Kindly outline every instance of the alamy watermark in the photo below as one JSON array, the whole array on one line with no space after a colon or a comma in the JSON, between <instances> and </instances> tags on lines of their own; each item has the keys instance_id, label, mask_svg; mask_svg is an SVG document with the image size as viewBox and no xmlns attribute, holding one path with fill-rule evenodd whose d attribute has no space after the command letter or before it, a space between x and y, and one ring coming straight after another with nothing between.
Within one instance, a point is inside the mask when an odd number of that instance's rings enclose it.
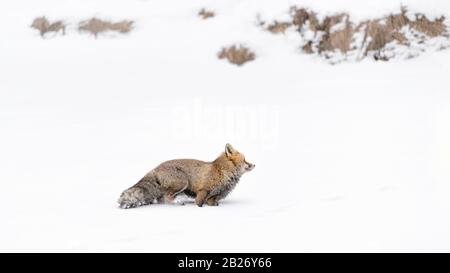
<instances>
[{"instance_id":1,"label":"alamy watermark","mask_svg":"<svg viewBox=\"0 0 450 273\"><path fill-rule=\"evenodd\" d=\"M215 103L205 103L202 99L198 98L190 101L186 104L181 104L175 105L172 109L172 118L171 135L175 140L210 141L237 140L244 142L251 142L257 145L261 145L266 149L275 149L279 146L280 125L279 127L280 115L280 109L278 105L268 104L249 104L225 103L221 104Z\"/></svg>"}]
</instances>

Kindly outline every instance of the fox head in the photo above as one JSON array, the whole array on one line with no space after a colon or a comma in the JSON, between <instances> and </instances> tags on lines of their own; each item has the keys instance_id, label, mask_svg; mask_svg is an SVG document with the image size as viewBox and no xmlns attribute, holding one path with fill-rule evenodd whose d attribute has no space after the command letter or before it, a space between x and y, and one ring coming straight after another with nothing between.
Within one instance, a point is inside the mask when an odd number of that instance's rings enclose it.
<instances>
[{"instance_id":1,"label":"fox head","mask_svg":"<svg viewBox=\"0 0 450 273\"><path fill-rule=\"evenodd\" d=\"M233 162L233 163L240 171L242 173L251 171L255 166L254 164L247 162L243 154L234 149L231 145L227 143L225 147L225 155L229 160Z\"/></svg>"}]
</instances>

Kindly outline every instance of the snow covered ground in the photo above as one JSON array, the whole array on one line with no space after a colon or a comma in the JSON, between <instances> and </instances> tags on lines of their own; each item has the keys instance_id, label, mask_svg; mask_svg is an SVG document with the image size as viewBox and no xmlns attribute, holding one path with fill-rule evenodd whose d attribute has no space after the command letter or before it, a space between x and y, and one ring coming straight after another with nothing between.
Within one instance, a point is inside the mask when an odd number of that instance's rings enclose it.
<instances>
[{"instance_id":1,"label":"snow covered ground","mask_svg":"<svg viewBox=\"0 0 450 273\"><path fill-rule=\"evenodd\" d=\"M0 251L347 251L450 251L450 245L450 69L450 50L426 52L415 59L384 62L365 61L332 65L298 51L298 35L273 35L256 26L256 13L265 18L280 18L295 2L325 13L343 11L362 19L399 10L400 3L431 16L450 15L450 5L447 0L423 1L371 1L189 0L91 0L15 0L0 2ZM231 143L257 167L244 176L234 192L217 207L155 205L127 210L118 209L116 201L122 191L136 182L148 171L164 160L179 158L214 159L224 148L226 141ZM105 35L95 39L76 30L77 22L93 17L135 20L135 29L128 35ZM241 42L256 51L256 60L239 68L215 57L222 46ZM69 24L67 35L42 38L29 26L34 18L43 15L52 20L64 19ZM202 7L216 11L214 19L202 20L196 15Z\"/></svg>"}]
</instances>

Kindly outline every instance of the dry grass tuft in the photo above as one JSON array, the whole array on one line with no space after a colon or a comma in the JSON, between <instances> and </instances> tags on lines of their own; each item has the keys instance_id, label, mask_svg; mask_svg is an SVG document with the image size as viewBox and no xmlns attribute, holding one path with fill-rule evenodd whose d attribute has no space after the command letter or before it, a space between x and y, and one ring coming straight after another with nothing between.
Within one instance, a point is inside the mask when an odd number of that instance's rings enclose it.
<instances>
[{"instance_id":1,"label":"dry grass tuft","mask_svg":"<svg viewBox=\"0 0 450 273\"><path fill-rule=\"evenodd\" d=\"M333 51L338 48L343 54L350 50L350 46L352 41L354 30L352 26L349 21L349 16L345 14L338 14L340 15L327 16L322 23L320 27L324 34L319 44L319 53L325 51ZM334 27L338 27L338 29L334 29ZM340 24L340 27L337 25Z\"/></svg>"},{"instance_id":2,"label":"dry grass tuft","mask_svg":"<svg viewBox=\"0 0 450 273\"><path fill-rule=\"evenodd\" d=\"M373 20L375 21L370 21L366 23L363 44L370 38L370 41L366 48L365 54L367 55L367 52L381 49L388 43L392 41L394 36L390 35L392 33L392 29L386 24L382 24L377 20Z\"/></svg>"},{"instance_id":3,"label":"dry grass tuft","mask_svg":"<svg viewBox=\"0 0 450 273\"><path fill-rule=\"evenodd\" d=\"M446 17L442 16L441 17L434 20L435 21L430 21L425 15L421 14L416 14L416 20L412 22L411 23L411 27L418 31L423 33L431 37L441 36L445 34L446 32L446 25L444 24L445 18Z\"/></svg>"},{"instance_id":4,"label":"dry grass tuft","mask_svg":"<svg viewBox=\"0 0 450 273\"><path fill-rule=\"evenodd\" d=\"M332 51L338 48L341 52L345 53L349 50L353 35L354 29L352 25L349 21L349 16L344 13L326 17L322 22L319 21L316 14L303 8L299 9L295 7L291 8L292 18L292 24L296 25L301 32L305 25L308 24L308 29L314 32L323 32L323 36L319 44L318 52L328 51ZM312 53L312 43L307 43L302 50L308 53ZM343 24L342 29L335 30L332 28L338 24Z\"/></svg>"},{"instance_id":5,"label":"dry grass tuft","mask_svg":"<svg viewBox=\"0 0 450 273\"><path fill-rule=\"evenodd\" d=\"M413 29L430 37L434 37L446 34L446 26L444 23L445 18L443 17L431 21L425 16L420 14L416 14L416 20L411 20L406 16L407 11L405 7L402 7L400 14L392 14L381 19L377 19L363 23L362 25L365 26L365 31L363 45L370 36L370 43L366 46L365 55L366 55L371 51L378 51L384 48L389 43L393 41L403 45L409 45L409 42L405 35L401 33L402 28L406 27ZM385 60L385 57L381 58L374 55L375 60Z\"/></svg>"},{"instance_id":6,"label":"dry grass tuft","mask_svg":"<svg viewBox=\"0 0 450 273\"><path fill-rule=\"evenodd\" d=\"M268 26L267 29L269 31L272 33L276 34L280 33L284 33L285 32L287 28L291 26L291 23L285 22L279 22L275 21L275 22Z\"/></svg>"},{"instance_id":7,"label":"dry grass tuft","mask_svg":"<svg viewBox=\"0 0 450 273\"><path fill-rule=\"evenodd\" d=\"M390 55L382 52L390 42L394 42L400 45L409 46L424 43L426 39L441 36L448 37L447 28L444 17L437 18L432 21L422 14L415 14L415 18L408 17L406 8L402 7L399 13L393 14L376 19L365 21L356 26L352 23L348 14L342 13L326 17L320 22L315 12L304 8L291 7L290 12L293 21L280 23L276 21L266 29L273 33L281 33L285 31L287 27L294 25L302 36L308 39L306 43L302 47L303 52L310 54L317 53L327 58L331 55L328 52L332 53L337 51L346 54L351 51L358 50L363 53L363 58L370 53L377 60L388 60ZM413 32L414 38L410 38L411 34Z\"/></svg>"},{"instance_id":8,"label":"dry grass tuft","mask_svg":"<svg viewBox=\"0 0 450 273\"><path fill-rule=\"evenodd\" d=\"M41 38L42 37L44 37L46 33L51 32L56 32L62 31L62 34L65 35L66 25L61 21L56 21L52 23L49 22L46 18L47 17L39 17L33 20L31 27L36 29L39 30Z\"/></svg>"},{"instance_id":9,"label":"dry grass tuft","mask_svg":"<svg viewBox=\"0 0 450 273\"><path fill-rule=\"evenodd\" d=\"M304 25L308 22L309 22L309 29L313 31L318 31L320 28L320 24L315 13L311 11L311 12L303 8L299 9L295 7L291 7L291 12L293 20L292 23L293 24L297 26L299 30L302 30Z\"/></svg>"},{"instance_id":10,"label":"dry grass tuft","mask_svg":"<svg viewBox=\"0 0 450 273\"><path fill-rule=\"evenodd\" d=\"M97 38L98 34L109 31L113 31L121 33L127 33L131 31L132 29L133 21L124 20L119 22L113 23L108 21L104 21L96 18L92 18L92 19L85 21L81 22L79 25L79 30L82 31L86 31L92 34Z\"/></svg>"},{"instance_id":11,"label":"dry grass tuft","mask_svg":"<svg viewBox=\"0 0 450 273\"><path fill-rule=\"evenodd\" d=\"M132 21L123 20L123 21L118 22L116 23L112 23L110 28L112 31L116 31L120 33L128 33L132 30L132 26L134 22Z\"/></svg>"},{"instance_id":12,"label":"dry grass tuft","mask_svg":"<svg viewBox=\"0 0 450 273\"><path fill-rule=\"evenodd\" d=\"M365 56L370 51L376 51L381 49L385 47L385 45L395 40L401 44L409 44L406 38L400 31L403 27L407 26L411 23L406 14L407 10L403 7L400 14L392 14L381 19L377 19L365 22L361 24L358 28L363 27L365 28L363 43L364 45L370 36L370 43L366 46ZM383 59L375 57L376 60Z\"/></svg>"},{"instance_id":13,"label":"dry grass tuft","mask_svg":"<svg viewBox=\"0 0 450 273\"><path fill-rule=\"evenodd\" d=\"M320 25L319 30L324 31L327 33L329 33L331 32L333 27L338 24L343 22L348 23L349 16L347 14L343 13L339 14L338 14L331 16L327 16Z\"/></svg>"},{"instance_id":14,"label":"dry grass tuft","mask_svg":"<svg viewBox=\"0 0 450 273\"><path fill-rule=\"evenodd\" d=\"M215 13L213 11L209 11L204 9L201 9L198 14L198 16L199 16L203 19L207 19L211 18L215 16Z\"/></svg>"},{"instance_id":15,"label":"dry grass tuft","mask_svg":"<svg viewBox=\"0 0 450 273\"><path fill-rule=\"evenodd\" d=\"M407 11L406 8L402 7L401 12L400 14L391 14L384 18L385 19L385 23L388 29L392 29L399 30L403 27L409 24L410 21L406 15Z\"/></svg>"},{"instance_id":16,"label":"dry grass tuft","mask_svg":"<svg viewBox=\"0 0 450 273\"><path fill-rule=\"evenodd\" d=\"M222 49L218 54L218 58L221 59L226 59L231 63L240 66L247 62L251 61L255 59L255 55L250 49L245 47L241 45L237 46L236 45L232 45L232 46L226 48L222 48Z\"/></svg>"},{"instance_id":17,"label":"dry grass tuft","mask_svg":"<svg viewBox=\"0 0 450 273\"><path fill-rule=\"evenodd\" d=\"M409 20L405 14L406 10L402 10L402 14L390 15L384 18L384 24L381 23L381 20L374 20L366 23L365 41L369 36L372 40L367 47L366 53L373 50L378 50L382 48L387 44L395 40L396 41L401 44L408 45L408 39L399 31L406 26L430 37L434 37L444 35L446 31L446 27L444 23L444 17L439 18L434 21L431 21L423 15L416 15L416 20L414 21Z\"/></svg>"}]
</instances>

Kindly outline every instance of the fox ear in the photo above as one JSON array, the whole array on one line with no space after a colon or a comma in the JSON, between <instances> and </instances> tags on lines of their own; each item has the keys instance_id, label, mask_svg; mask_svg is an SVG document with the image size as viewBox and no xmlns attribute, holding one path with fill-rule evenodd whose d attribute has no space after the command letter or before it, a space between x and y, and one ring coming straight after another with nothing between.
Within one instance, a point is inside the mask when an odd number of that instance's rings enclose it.
<instances>
[{"instance_id":1,"label":"fox ear","mask_svg":"<svg viewBox=\"0 0 450 273\"><path fill-rule=\"evenodd\" d=\"M227 157L228 155L228 157L232 155L234 152L235 154L235 150L228 142L225 147L225 153Z\"/></svg>"}]
</instances>

